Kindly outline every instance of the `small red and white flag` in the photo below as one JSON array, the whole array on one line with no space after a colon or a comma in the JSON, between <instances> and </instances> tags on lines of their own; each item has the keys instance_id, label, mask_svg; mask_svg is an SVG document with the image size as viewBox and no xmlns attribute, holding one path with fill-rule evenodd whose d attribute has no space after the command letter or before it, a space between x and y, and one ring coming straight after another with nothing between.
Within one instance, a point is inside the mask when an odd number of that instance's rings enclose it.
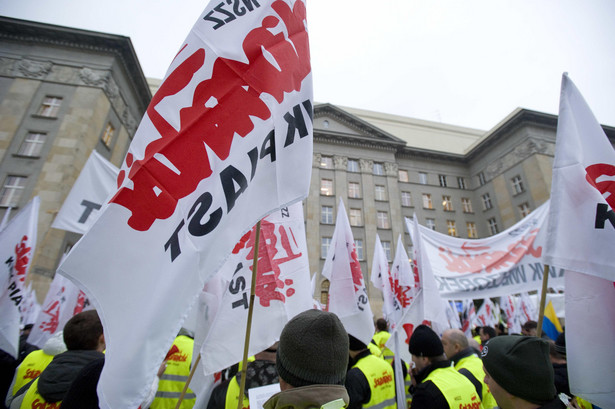
<instances>
[{"instance_id":1,"label":"small red and white flag","mask_svg":"<svg viewBox=\"0 0 615 409\"><path fill-rule=\"evenodd\" d=\"M321 274L330 281L328 311L338 315L347 332L366 344L370 342L374 333L373 315L370 306L365 282L358 257L352 232L342 199L340 199L334 232L326 259Z\"/></svg>"},{"instance_id":2,"label":"small red and white flag","mask_svg":"<svg viewBox=\"0 0 615 409\"><path fill-rule=\"evenodd\" d=\"M566 346L570 389L572 393L600 407L615 407L615 385L613 373L615 366L615 355L612 350L615 340L615 223L615 150L581 94L572 81L564 73L562 81L551 194L551 205L544 263L565 269L565 284ZM591 333L591 353L587 353L588 340L586 335Z\"/></svg>"},{"instance_id":3,"label":"small red and white flag","mask_svg":"<svg viewBox=\"0 0 615 409\"><path fill-rule=\"evenodd\" d=\"M477 312L475 324L479 326L487 326L494 327L499 322L499 318L496 307L490 298L486 298Z\"/></svg>"},{"instance_id":4,"label":"small red and white flag","mask_svg":"<svg viewBox=\"0 0 615 409\"><path fill-rule=\"evenodd\" d=\"M526 291L519 294L519 311L521 315L520 318L521 325L528 321L538 321L538 311L535 303Z\"/></svg>"},{"instance_id":5,"label":"small red and white flag","mask_svg":"<svg viewBox=\"0 0 615 409\"><path fill-rule=\"evenodd\" d=\"M500 297L500 304L502 309L505 313L508 331L509 334L521 334L521 318L520 309L518 308L517 301L516 297L510 295L506 296Z\"/></svg>"},{"instance_id":6,"label":"small red and white flag","mask_svg":"<svg viewBox=\"0 0 615 409\"><path fill-rule=\"evenodd\" d=\"M463 301L462 324L462 330L468 338L472 336L472 331L476 318L476 311L473 300L469 299Z\"/></svg>"},{"instance_id":7,"label":"small red and white flag","mask_svg":"<svg viewBox=\"0 0 615 409\"><path fill-rule=\"evenodd\" d=\"M25 280L34 254L37 237L37 229L40 201L37 195L16 215L9 221L4 230L0 231L0 258L1 264L0 273L0 349L17 358L18 354L21 316L20 308L25 300L26 294Z\"/></svg>"}]
</instances>

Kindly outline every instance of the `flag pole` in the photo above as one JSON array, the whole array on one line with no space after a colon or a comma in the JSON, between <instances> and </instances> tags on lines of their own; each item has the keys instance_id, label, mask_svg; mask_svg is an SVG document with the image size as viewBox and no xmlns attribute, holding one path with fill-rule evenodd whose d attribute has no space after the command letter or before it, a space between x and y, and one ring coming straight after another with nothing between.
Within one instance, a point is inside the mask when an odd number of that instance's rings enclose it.
<instances>
[{"instance_id":1,"label":"flag pole","mask_svg":"<svg viewBox=\"0 0 615 409\"><path fill-rule=\"evenodd\" d=\"M548 286L549 266L545 263L543 271L543 280L542 291L540 301L539 314L537 326L537 337L541 338L542 334L542 325L544 317L544 313L546 301L546 294Z\"/></svg>"},{"instance_id":2,"label":"flag pole","mask_svg":"<svg viewBox=\"0 0 615 409\"><path fill-rule=\"evenodd\" d=\"M248 313L248 319L247 323L242 364L241 379L240 389L237 409L243 409L243 398L245 390L247 366L248 352L251 328L254 304L256 280L257 275L258 263L259 240L261 223L260 219L256 225L254 251L252 273L251 284L250 299Z\"/></svg>"},{"instance_id":3,"label":"flag pole","mask_svg":"<svg viewBox=\"0 0 615 409\"><path fill-rule=\"evenodd\" d=\"M192 378L199 363L201 358L201 354L199 353L192 368L185 384L175 407L175 409L179 409L182 402L184 398Z\"/></svg>"}]
</instances>

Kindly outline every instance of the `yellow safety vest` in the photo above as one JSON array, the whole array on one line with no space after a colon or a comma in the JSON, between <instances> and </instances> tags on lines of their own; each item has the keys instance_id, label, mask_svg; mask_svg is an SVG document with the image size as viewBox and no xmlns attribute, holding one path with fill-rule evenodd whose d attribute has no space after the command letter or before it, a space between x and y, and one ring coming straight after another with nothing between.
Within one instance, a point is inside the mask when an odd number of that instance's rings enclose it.
<instances>
[{"instance_id":1,"label":"yellow safety vest","mask_svg":"<svg viewBox=\"0 0 615 409\"><path fill-rule=\"evenodd\" d=\"M228 387L226 395L225 404L225 409L237 409L240 390L240 386L235 375L230 381ZM249 401L244 392L243 402L242 405L244 409L249 409Z\"/></svg>"},{"instance_id":2,"label":"yellow safety vest","mask_svg":"<svg viewBox=\"0 0 615 409\"><path fill-rule=\"evenodd\" d=\"M34 380L34 381L26 393L19 409L59 409L61 405L61 401L50 403L46 401L38 392L38 378Z\"/></svg>"},{"instance_id":3,"label":"yellow safety vest","mask_svg":"<svg viewBox=\"0 0 615 409\"><path fill-rule=\"evenodd\" d=\"M16 374L14 387L12 393L14 396L20 388L38 377L55 356L47 354L42 350L36 350L27 355L18 368Z\"/></svg>"},{"instance_id":4,"label":"yellow safety vest","mask_svg":"<svg viewBox=\"0 0 615 409\"><path fill-rule=\"evenodd\" d=\"M589 402L579 397L576 397L576 400L579 407L583 409L593 409L593 405Z\"/></svg>"},{"instance_id":5,"label":"yellow safety vest","mask_svg":"<svg viewBox=\"0 0 615 409\"><path fill-rule=\"evenodd\" d=\"M496 401L489 389L488 385L484 383L485 371L484 373L482 360L474 354L472 355L461 359L456 363L455 368L458 371L463 368L467 369L482 385L482 404L485 409L490 409L498 406Z\"/></svg>"},{"instance_id":6,"label":"yellow safety vest","mask_svg":"<svg viewBox=\"0 0 615 409\"><path fill-rule=\"evenodd\" d=\"M373 355L368 355L357 362L353 367L359 369L365 375L370 387L371 396L369 402L363 405L363 409L396 409L395 388L393 368L385 361Z\"/></svg>"},{"instance_id":7,"label":"yellow safety vest","mask_svg":"<svg viewBox=\"0 0 615 409\"><path fill-rule=\"evenodd\" d=\"M439 368L432 371L422 382L432 381L442 393L449 404L450 408L459 409L483 409L480 399L473 384L464 376L451 366L446 368Z\"/></svg>"},{"instance_id":8,"label":"yellow safety vest","mask_svg":"<svg viewBox=\"0 0 615 409\"><path fill-rule=\"evenodd\" d=\"M373 339L380 351L379 356L381 357L391 364L393 363L394 355L393 351L386 347L386 343L389 339L391 335L388 331L380 331L373 336Z\"/></svg>"},{"instance_id":9,"label":"yellow safety vest","mask_svg":"<svg viewBox=\"0 0 615 409\"><path fill-rule=\"evenodd\" d=\"M189 376L194 342L192 339L182 334L175 339L174 344L180 350L168 358L166 370L160 378L158 389L155 398L150 407L152 409L174 409L178 401L185 384ZM180 406L181 409L189 409L193 407L196 401L196 396L192 390L188 388Z\"/></svg>"}]
</instances>

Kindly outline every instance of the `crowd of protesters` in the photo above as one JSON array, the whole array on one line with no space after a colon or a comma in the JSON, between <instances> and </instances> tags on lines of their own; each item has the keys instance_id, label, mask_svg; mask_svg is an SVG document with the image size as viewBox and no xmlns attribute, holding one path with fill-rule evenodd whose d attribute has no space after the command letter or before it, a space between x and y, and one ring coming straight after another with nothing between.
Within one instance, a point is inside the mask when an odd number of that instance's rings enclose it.
<instances>
[{"instance_id":1,"label":"crowd of protesters","mask_svg":"<svg viewBox=\"0 0 615 409\"><path fill-rule=\"evenodd\" d=\"M450 329L439 335L427 325L419 325L414 329L406 347L413 358L410 362L402 362L405 406L411 409L432 408L488 409L493 408L593 408L590 403L571 395L567 375L565 338L563 333L555 341L537 337L537 324L530 320L522 329L523 334L506 335L506 328L479 327L475 338L469 338L460 330ZM246 377L242 408L249 408L248 390L278 383L281 391L274 395L264 404L265 409L305 409L312 408L335 409L396 409L398 405L393 366L396 358L386 344L390 336L385 319L376 321L377 330L371 343L367 345L347 332L335 314L316 310L308 310L291 319L282 331L279 341L250 359L244 372L239 364L222 372L207 402L206 409L237 409L239 403L241 378ZM105 339L101 322L95 311L87 311L76 315L40 350L24 341L27 335L22 338L20 355L16 361L2 367L2 392L6 393L5 408L16 409L98 408L96 386L104 364ZM192 334L182 330L175 340L140 408L175 408L189 375L194 342ZM196 394L188 387L180 407L184 409L195 407Z\"/></svg>"}]
</instances>

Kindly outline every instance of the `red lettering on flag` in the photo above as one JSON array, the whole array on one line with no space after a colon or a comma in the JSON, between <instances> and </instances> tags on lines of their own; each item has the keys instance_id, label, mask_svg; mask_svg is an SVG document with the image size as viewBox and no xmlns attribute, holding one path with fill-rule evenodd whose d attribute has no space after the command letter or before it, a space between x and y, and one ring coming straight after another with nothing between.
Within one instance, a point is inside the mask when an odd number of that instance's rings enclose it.
<instances>
[{"instance_id":1,"label":"red lettering on flag","mask_svg":"<svg viewBox=\"0 0 615 409\"><path fill-rule=\"evenodd\" d=\"M615 208L615 181L611 180L605 180L598 182L598 179L602 176L615 176L615 166L608 164L601 163L597 164L591 165L586 168L586 180L603 195L613 211Z\"/></svg>"},{"instance_id":2,"label":"red lettering on flag","mask_svg":"<svg viewBox=\"0 0 615 409\"><path fill-rule=\"evenodd\" d=\"M205 49L197 50L177 67L164 82L152 100L147 110L148 116L161 136L146 147L143 159L136 160L131 154L127 155L125 163L129 171L121 170L118 176L118 188L128 176L134 187L123 186L110 201L131 210L132 214L128 221L129 226L138 231L148 230L156 219L166 219L174 213L177 201L193 192L201 180L211 177L212 172L205 144L223 161L228 158L235 133L244 138L255 128L251 116L264 120L270 118L271 112L259 95L267 93L281 103L286 93L300 90L302 81L310 72L308 35L306 29L306 11L303 2L296 1L292 11L284 1L278 0L271 5L280 18L271 15L264 18L261 25L249 32L243 42L243 49L248 59L248 64L219 57L214 63L211 78L200 82L195 88L191 106L179 110L179 132L155 108L164 98L177 94L188 86L194 76L205 64ZM269 30L281 23L287 28L288 40L282 33L274 34ZM273 56L278 66L273 66L263 55L263 49ZM172 169L160 161L155 156L167 159L177 169Z\"/></svg>"},{"instance_id":3,"label":"red lettering on flag","mask_svg":"<svg viewBox=\"0 0 615 409\"><path fill-rule=\"evenodd\" d=\"M16 270L17 279L23 283L25 280L28 264L30 260L29 256L32 248L27 246L28 236L24 235L21 240L19 244L15 246L15 250L16 260L14 266L15 272Z\"/></svg>"}]
</instances>

